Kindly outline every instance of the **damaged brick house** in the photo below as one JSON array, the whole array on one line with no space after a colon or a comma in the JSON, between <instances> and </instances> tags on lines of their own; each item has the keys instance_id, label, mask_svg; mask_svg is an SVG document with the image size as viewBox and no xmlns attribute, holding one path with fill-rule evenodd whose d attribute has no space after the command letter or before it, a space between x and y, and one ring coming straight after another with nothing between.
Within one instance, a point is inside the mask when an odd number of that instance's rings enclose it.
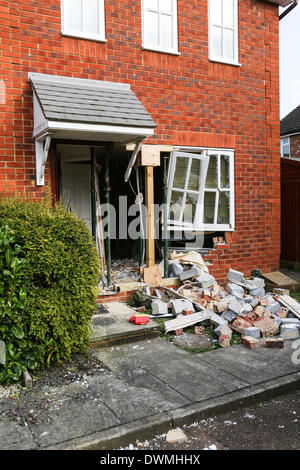
<instances>
[{"instance_id":1,"label":"damaged brick house","mask_svg":"<svg viewBox=\"0 0 300 470\"><path fill-rule=\"evenodd\" d=\"M67 207L77 211L97 238L100 232L97 203L108 200L117 207L116 198L125 194L133 204L136 200L129 183L138 188L137 174L148 210L149 225L153 223L152 202L177 201L179 208L168 221L169 248L191 249L191 243L185 245L185 232L204 232L205 261L211 261L210 272L220 281L225 279L229 266L249 274L254 267L266 272L278 269L280 253L280 132L279 109L279 28L278 5L285 6L292 2L285 0L84 0L27 0L2 0L0 4L1 20L0 46L1 154L0 193L26 192L41 199L49 186L55 198L62 197ZM112 257L138 254L139 243L117 238L109 246ZM159 244L150 237L146 241L146 264L153 267L159 256ZM189 220L182 218L188 202L193 209ZM164 163L169 166L167 191L163 183L166 173ZM140 173L131 171L138 156ZM223 239L224 243L215 245L215 239ZM181 231L181 238L174 235L176 229Z\"/></svg>"}]
</instances>

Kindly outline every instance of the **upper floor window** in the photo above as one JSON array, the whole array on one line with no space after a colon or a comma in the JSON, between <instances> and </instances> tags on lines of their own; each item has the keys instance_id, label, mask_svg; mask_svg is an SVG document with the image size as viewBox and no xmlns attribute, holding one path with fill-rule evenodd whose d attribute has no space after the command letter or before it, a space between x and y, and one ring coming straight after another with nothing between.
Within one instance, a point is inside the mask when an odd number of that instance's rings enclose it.
<instances>
[{"instance_id":1,"label":"upper floor window","mask_svg":"<svg viewBox=\"0 0 300 470\"><path fill-rule=\"evenodd\" d=\"M62 0L62 34L83 38L98 40L105 40L105 23L104 0Z\"/></svg>"},{"instance_id":2,"label":"upper floor window","mask_svg":"<svg viewBox=\"0 0 300 470\"><path fill-rule=\"evenodd\" d=\"M209 49L210 59L213 60L229 63L238 65L238 0L209 0Z\"/></svg>"},{"instance_id":3,"label":"upper floor window","mask_svg":"<svg viewBox=\"0 0 300 470\"><path fill-rule=\"evenodd\" d=\"M164 52L178 53L177 20L177 0L142 0L143 35L143 48Z\"/></svg>"},{"instance_id":4,"label":"upper floor window","mask_svg":"<svg viewBox=\"0 0 300 470\"><path fill-rule=\"evenodd\" d=\"M290 156L290 139L289 137L287 138L282 138L281 141L281 157L289 158Z\"/></svg>"}]
</instances>

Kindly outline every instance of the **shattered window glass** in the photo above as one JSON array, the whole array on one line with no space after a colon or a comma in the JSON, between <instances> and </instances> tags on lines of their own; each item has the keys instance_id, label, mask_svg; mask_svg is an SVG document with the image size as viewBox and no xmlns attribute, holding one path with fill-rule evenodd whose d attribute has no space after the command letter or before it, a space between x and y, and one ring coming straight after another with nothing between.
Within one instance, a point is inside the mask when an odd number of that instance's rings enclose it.
<instances>
[{"instance_id":1,"label":"shattered window glass","mask_svg":"<svg viewBox=\"0 0 300 470\"><path fill-rule=\"evenodd\" d=\"M233 151L202 151L202 153L186 153L178 151L173 153L171 160L168 179L169 183L168 193L169 209L169 221L176 223L183 227L188 227L194 230L200 229L200 227L212 229L220 227L231 227L233 223L233 189L231 181L231 174L233 170Z\"/></svg>"}]
</instances>

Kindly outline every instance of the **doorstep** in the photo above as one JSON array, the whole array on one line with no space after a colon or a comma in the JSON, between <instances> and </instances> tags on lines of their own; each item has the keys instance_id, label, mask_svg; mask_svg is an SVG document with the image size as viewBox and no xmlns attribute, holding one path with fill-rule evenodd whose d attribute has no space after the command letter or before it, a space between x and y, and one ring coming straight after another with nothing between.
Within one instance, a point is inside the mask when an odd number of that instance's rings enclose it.
<instances>
[{"instance_id":1,"label":"doorstep","mask_svg":"<svg viewBox=\"0 0 300 470\"><path fill-rule=\"evenodd\" d=\"M145 325L136 325L129 321L129 319L136 311L131 308L124 303L116 301L113 301L102 305L107 311L107 313L98 313L94 315L92 319L90 339L90 344L93 349L99 349L116 345L129 343L152 338L158 337L160 333L159 325L155 322L151 320Z\"/></svg>"}]
</instances>

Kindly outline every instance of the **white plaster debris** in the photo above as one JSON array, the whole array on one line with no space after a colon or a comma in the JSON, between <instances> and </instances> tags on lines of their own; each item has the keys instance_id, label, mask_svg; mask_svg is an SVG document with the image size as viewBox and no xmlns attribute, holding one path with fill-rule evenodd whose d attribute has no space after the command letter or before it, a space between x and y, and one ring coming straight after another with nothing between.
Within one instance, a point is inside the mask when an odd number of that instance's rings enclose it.
<instances>
[{"instance_id":1,"label":"white plaster debris","mask_svg":"<svg viewBox=\"0 0 300 470\"><path fill-rule=\"evenodd\" d=\"M207 447L203 448L203 450L217 450L217 446L213 444L211 445L210 445Z\"/></svg>"},{"instance_id":2,"label":"white plaster debris","mask_svg":"<svg viewBox=\"0 0 300 470\"><path fill-rule=\"evenodd\" d=\"M18 392L20 388L19 385L12 385L6 386L0 385L0 399L5 398L7 398L11 396L14 396L19 393Z\"/></svg>"},{"instance_id":3,"label":"white plaster debris","mask_svg":"<svg viewBox=\"0 0 300 470\"><path fill-rule=\"evenodd\" d=\"M257 417L254 415L252 415L248 413L245 413L244 417L250 419L254 419Z\"/></svg>"},{"instance_id":4,"label":"white plaster debris","mask_svg":"<svg viewBox=\"0 0 300 470\"><path fill-rule=\"evenodd\" d=\"M225 419L224 424L228 426L235 425L238 423L230 420L226 420Z\"/></svg>"}]
</instances>

